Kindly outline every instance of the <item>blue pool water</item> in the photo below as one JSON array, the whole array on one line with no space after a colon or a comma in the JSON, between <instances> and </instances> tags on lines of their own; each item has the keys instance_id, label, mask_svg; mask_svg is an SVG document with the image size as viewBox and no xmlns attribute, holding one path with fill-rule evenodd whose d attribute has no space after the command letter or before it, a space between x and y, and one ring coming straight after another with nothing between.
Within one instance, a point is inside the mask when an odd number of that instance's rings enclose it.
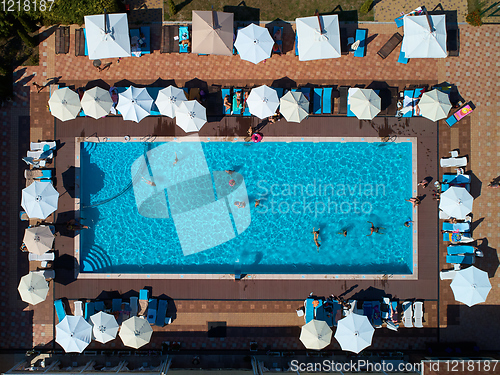
<instances>
[{"instance_id":1,"label":"blue pool water","mask_svg":"<svg viewBox=\"0 0 500 375\"><path fill-rule=\"evenodd\" d=\"M412 196L412 143L263 142L259 144L236 142L205 142L198 145L206 161L209 173L202 181L209 188L204 201L199 197L179 204L175 196L193 188L192 178L175 192L173 187L162 189L172 178L169 171L181 167L185 153L178 149L179 163L173 166L174 153L164 154L153 163L152 159L147 162L150 174L153 167L167 172L164 176L155 175L156 187L152 187L134 172L135 164L148 152L158 151L171 144L117 143L81 143L81 221L91 228L81 231L80 272L119 273L232 273L236 272L263 274L412 274L412 228L403 227L404 222L412 218L412 205L404 200ZM212 195L221 203L217 209L224 209L224 220L208 219L208 229L199 229L195 223L203 215L194 209L210 201ZM234 188L246 189L248 204L240 209L235 207L228 182L232 177L238 182ZM148 198L140 198L141 194L149 194L147 189L155 190L157 199L168 203L144 205ZM318 251L313 239L312 228L320 229ZM370 236L370 225L367 221L373 222L375 226L385 228ZM205 250L191 250L199 246L206 246L205 241L216 245ZM184 177L191 172L187 169L178 169ZM236 170L231 177L223 170ZM337 233L345 229L348 233L347 237ZM260 206L254 207L255 199L260 199Z\"/></svg>"}]
</instances>

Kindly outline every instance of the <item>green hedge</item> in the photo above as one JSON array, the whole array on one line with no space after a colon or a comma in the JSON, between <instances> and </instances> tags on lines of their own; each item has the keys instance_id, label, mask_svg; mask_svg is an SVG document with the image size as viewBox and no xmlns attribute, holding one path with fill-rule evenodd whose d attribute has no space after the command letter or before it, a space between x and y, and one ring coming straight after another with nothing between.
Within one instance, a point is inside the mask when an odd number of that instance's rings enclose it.
<instances>
[{"instance_id":1,"label":"green hedge","mask_svg":"<svg viewBox=\"0 0 500 375\"><path fill-rule=\"evenodd\" d=\"M48 25L57 24L84 24L84 16L91 15L103 14L105 8L108 13L118 13L126 11L124 5L118 0L57 0L54 4L50 12L46 12L43 14L44 20L44 24Z\"/></svg>"}]
</instances>

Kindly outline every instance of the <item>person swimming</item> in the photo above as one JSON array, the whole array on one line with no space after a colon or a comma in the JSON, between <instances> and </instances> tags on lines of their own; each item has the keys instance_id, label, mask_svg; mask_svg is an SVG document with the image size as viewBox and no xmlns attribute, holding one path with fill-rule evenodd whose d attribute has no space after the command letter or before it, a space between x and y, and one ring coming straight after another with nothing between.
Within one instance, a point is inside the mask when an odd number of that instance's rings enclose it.
<instances>
[{"instance_id":1,"label":"person swimming","mask_svg":"<svg viewBox=\"0 0 500 375\"><path fill-rule=\"evenodd\" d=\"M152 181L148 180L143 177L142 178L148 185L152 186L156 186L156 184Z\"/></svg>"},{"instance_id":2,"label":"person swimming","mask_svg":"<svg viewBox=\"0 0 500 375\"><path fill-rule=\"evenodd\" d=\"M374 233L383 234L385 233L380 233L379 229L386 229L381 227L375 227L373 223L374 222L366 221L371 224L371 233L368 235L366 236L370 236Z\"/></svg>"},{"instance_id":3,"label":"person swimming","mask_svg":"<svg viewBox=\"0 0 500 375\"><path fill-rule=\"evenodd\" d=\"M345 237L347 237L347 230L343 229L342 231L338 232L337 233L337 234L341 234Z\"/></svg>"},{"instance_id":4,"label":"person swimming","mask_svg":"<svg viewBox=\"0 0 500 375\"><path fill-rule=\"evenodd\" d=\"M177 156L177 153L175 153L175 159L173 163L173 165L176 165L177 164L179 160Z\"/></svg>"},{"instance_id":5,"label":"person swimming","mask_svg":"<svg viewBox=\"0 0 500 375\"><path fill-rule=\"evenodd\" d=\"M313 240L317 248L318 253L319 251L319 249L321 245L319 242L319 238L320 228L317 230L316 231L314 226L313 228L313 232L312 233L314 236Z\"/></svg>"}]
</instances>

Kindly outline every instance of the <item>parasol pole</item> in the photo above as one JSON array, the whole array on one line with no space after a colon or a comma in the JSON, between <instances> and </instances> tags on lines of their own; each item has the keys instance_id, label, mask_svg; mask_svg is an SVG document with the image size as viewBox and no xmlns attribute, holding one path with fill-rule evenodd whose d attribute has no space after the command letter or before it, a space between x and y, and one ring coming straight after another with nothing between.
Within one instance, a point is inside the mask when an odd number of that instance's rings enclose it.
<instances>
[{"instance_id":1,"label":"parasol pole","mask_svg":"<svg viewBox=\"0 0 500 375\"><path fill-rule=\"evenodd\" d=\"M319 25L320 34L322 35L324 33L323 31L322 24L319 12L317 9L315 12L315 16L317 16Z\"/></svg>"}]
</instances>

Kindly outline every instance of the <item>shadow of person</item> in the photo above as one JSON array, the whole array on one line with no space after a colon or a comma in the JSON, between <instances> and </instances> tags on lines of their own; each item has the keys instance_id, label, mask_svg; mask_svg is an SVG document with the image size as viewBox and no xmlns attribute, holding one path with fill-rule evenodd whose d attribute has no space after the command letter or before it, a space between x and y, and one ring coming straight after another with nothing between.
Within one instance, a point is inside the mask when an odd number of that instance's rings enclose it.
<instances>
[{"instance_id":1,"label":"shadow of person","mask_svg":"<svg viewBox=\"0 0 500 375\"><path fill-rule=\"evenodd\" d=\"M484 257L476 257L476 266L480 269L488 273L489 279L494 277L500 263L498 258L497 249L491 247L487 238L480 239L481 243L476 247L483 253Z\"/></svg>"}]
</instances>

